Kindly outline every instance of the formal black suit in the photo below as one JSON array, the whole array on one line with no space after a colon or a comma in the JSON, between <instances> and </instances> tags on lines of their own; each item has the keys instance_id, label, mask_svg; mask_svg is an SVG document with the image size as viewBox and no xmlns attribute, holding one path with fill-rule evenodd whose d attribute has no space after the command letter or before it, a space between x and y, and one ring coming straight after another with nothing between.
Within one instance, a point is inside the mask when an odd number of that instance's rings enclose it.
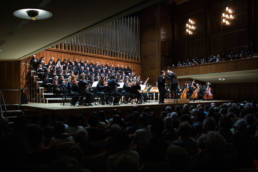
<instances>
[{"instance_id":1,"label":"formal black suit","mask_svg":"<svg viewBox=\"0 0 258 172\"><path fill-rule=\"evenodd\" d=\"M38 58L33 57L30 62L30 64L33 70L37 71L37 70L39 63L37 59Z\"/></svg>"},{"instance_id":2,"label":"formal black suit","mask_svg":"<svg viewBox=\"0 0 258 172\"><path fill-rule=\"evenodd\" d=\"M159 103L164 103L165 93L166 95L165 84L165 80L166 82L165 76L161 75L158 77L158 87L160 95L159 99Z\"/></svg>"},{"instance_id":3,"label":"formal black suit","mask_svg":"<svg viewBox=\"0 0 258 172\"><path fill-rule=\"evenodd\" d=\"M108 90L107 94L109 95L108 97L108 101L112 100L111 101L112 103L117 105L118 104L121 97L121 95L117 90L117 88L119 85L116 80L117 79L111 79L109 80L108 81ZM109 98L114 98L113 100Z\"/></svg>"},{"instance_id":4,"label":"formal black suit","mask_svg":"<svg viewBox=\"0 0 258 172\"><path fill-rule=\"evenodd\" d=\"M176 74L173 72L169 72L168 75L168 77L170 81L170 86L171 96L172 98L176 98L177 96L176 97L177 92L178 82Z\"/></svg>"}]
</instances>

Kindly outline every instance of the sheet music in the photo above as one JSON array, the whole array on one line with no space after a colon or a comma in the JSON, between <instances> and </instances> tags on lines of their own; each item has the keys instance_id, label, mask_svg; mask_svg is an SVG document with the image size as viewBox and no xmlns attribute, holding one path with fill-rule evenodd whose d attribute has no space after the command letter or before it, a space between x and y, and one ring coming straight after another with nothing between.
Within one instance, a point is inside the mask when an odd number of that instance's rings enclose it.
<instances>
[{"instance_id":1,"label":"sheet music","mask_svg":"<svg viewBox=\"0 0 258 172\"><path fill-rule=\"evenodd\" d=\"M95 86L96 88L99 81L94 81L92 85L93 89Z\"/></svg>"},{"instance_id":2,"label":"sheet music","mask_svg":"<svg viewBox=\"0 0 258 172\"><path fill-rule=\"evenodd\" d=\"M119 87L117 88L123 88L124 84L124 82L119 82L118 85L119 83Z\"/></svg>"},{"instance_id":3,"label":"sheet music","mask_svg":"<svg viewBox=\"0 0 258 172\"><path fill-rule=\"evenodd\" d=\"M147 86L145 85L140 85L141 89L142 92L145 88Z\"/></svg>"}]
</instances>

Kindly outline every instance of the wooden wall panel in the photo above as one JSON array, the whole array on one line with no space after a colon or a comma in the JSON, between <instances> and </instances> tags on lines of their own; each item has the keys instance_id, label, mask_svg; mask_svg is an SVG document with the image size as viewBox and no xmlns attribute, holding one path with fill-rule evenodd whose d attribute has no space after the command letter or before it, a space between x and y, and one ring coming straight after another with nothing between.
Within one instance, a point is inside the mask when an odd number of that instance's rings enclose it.
<instances>
[{"instance_id":1,"label":"wooden wall panel","mask_svg":"<svg viewBox=\"0 0 258 172\"><path fill-rule=\"evenodd\" d=\"M171 10L175 10L174 15L172 22L174 32L172 33L174 37L172 44L173 53L172 57L171 64L175 64L179 61L187 60L187 58L202 57L207 57L210 55L219 53L231 50L238 50L242 48L253 48L255 41L254 36L257 35L254 28L255 22L252 23L250 18L257 18L258 12L254 11L257 9L258 5L254 0L234 0L236 1L220 0L213 1L201 0L196 0L194 1L190 1L181 5L171 8ZM236 19L232 23L229 27L221 25L221 15L227 4L231 6L234 10ZM187 36L185 33L185 25L188 18L192 18L196 21L197 31L195 35L191 36ZM253 10L255 14L250 15L248 11ZM253 3L249 3L253 1Z\"/></svg>"},{"instance_id":2,"label":"wooden wall panel","mask_svg":"<svg viewBox=\"0 0 258 172\"><path fill-rule=\"evenodd\" d=\"M216 99L229 100L258 100L258 92L257 87L258 89L258 84L256 83L240 83L236 84L216 84L214 88L214 98Z\"/></svg>"},{"instance_id":3,"label":"wooden wall panel","mask_svg":"<svg viewBox=\"0 0 258 172\"><path fill-rule=\"evenodd\" d=\"M140 34L141 48L141 52L142 76L145 78L150 77L149 82L153 84L156 82L161 70L165 68L170 61L170 58L172 54L171 44L172 42L172 29L170 5L162 3L157 5L154 5L142 11L140 15L141 24L140 28L141 30Z\"/></svg>"},{"instance_id":4,"label":"wooden wall panel","mask_svg":"<svg viewBox=\"0 0 258 172\"><path fill-rule=\"evenodd\" d=\"M174 10L173 10L175 6L162 3L160 6L160 38L161 44L160 48L161 54L161 64L162 68L166 68L167 66L167 64L171 64L171 58L173 51L172 47L171 49L173 36L172 34L173 32L173 23L171 22L173 18Z\"/></svg>"},{"instance_id":5,"label":"wooden wall panel","mask_svg":"<svg viewBox=\"0 0 258 172\"><path fill-rule=\"evenodd\" d=\"M20 62L18 61L0 61L0 90L4 91L3 92L6 103L7 104L19 104L20 102Z\"/></svg>"}]
</instances>

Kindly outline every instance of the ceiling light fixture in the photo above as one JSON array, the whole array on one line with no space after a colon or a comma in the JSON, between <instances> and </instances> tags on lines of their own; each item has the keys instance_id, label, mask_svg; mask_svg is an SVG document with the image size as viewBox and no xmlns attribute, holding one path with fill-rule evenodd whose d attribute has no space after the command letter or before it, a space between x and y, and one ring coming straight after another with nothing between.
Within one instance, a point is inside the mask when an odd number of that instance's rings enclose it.
<instances>
[{"instance_id":1,"label":"ceiling light fixture","mask_svg":"<svg viewBox=\"0 0 258 172\"><path fill-rule=\"evenodd\" d=\"M25 8L27 9L20 9L13 12L13 15L18 18L30 20L42 20L47 19L51 17L52 17L52 13L48 11L41 9L29 8Z\"/></svg>"},{"instance_id":2,"label":"ceiling light fixture","mask_svg":"<svg viewBox=\"0 0 258 172\"><path fill-rule=\"evenodd\" d=\"M235 19L234 13L233 9L227 6L225 10L222 14L221 19L222 24L227 26L231 25L231 21Z\"/></svg>"},{"instance_id":3,"label":"ceiling light fixture","mask_svg":"<svg viewBox=\"0 0 258 172\"><path fill-rule=\"evenodd\" d=\"M187 35L193 35L195 32L196 28L196 24L194 20L190 18L189 18L185 26L186 31L185 29Z\"/></svg>"}]
</instances>

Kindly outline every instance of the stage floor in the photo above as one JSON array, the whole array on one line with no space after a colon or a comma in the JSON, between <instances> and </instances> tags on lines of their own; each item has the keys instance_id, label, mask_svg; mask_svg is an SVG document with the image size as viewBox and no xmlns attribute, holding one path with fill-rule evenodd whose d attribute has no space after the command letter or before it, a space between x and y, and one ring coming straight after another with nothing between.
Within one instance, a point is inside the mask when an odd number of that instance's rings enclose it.
<instances>
[{"instance_id":1,"label":"stage floor","mask_svg":"<svg viewBox=\"0 0 258 172\"><path fill-rule=\"evenodd\" d=\"M40 109L44 110L63 110L82 109L97 109L102 108L100 109L110 108L133 107L155 106L161 106L179 104L183 104L181 103L169 103L159 104L158 101L149 101L142 104L129 104L111 105L100 105L100 104L89 106L82 106L84 105L76 106L71 106L70 103L65 103L64 105L61 103L30 103L22 105L23 107ZM230 102L230 100L196 100L194 101L189 101L188 105L189 104L198 104L217 103L221 103Z\"/></svg>"}]
</instances>

